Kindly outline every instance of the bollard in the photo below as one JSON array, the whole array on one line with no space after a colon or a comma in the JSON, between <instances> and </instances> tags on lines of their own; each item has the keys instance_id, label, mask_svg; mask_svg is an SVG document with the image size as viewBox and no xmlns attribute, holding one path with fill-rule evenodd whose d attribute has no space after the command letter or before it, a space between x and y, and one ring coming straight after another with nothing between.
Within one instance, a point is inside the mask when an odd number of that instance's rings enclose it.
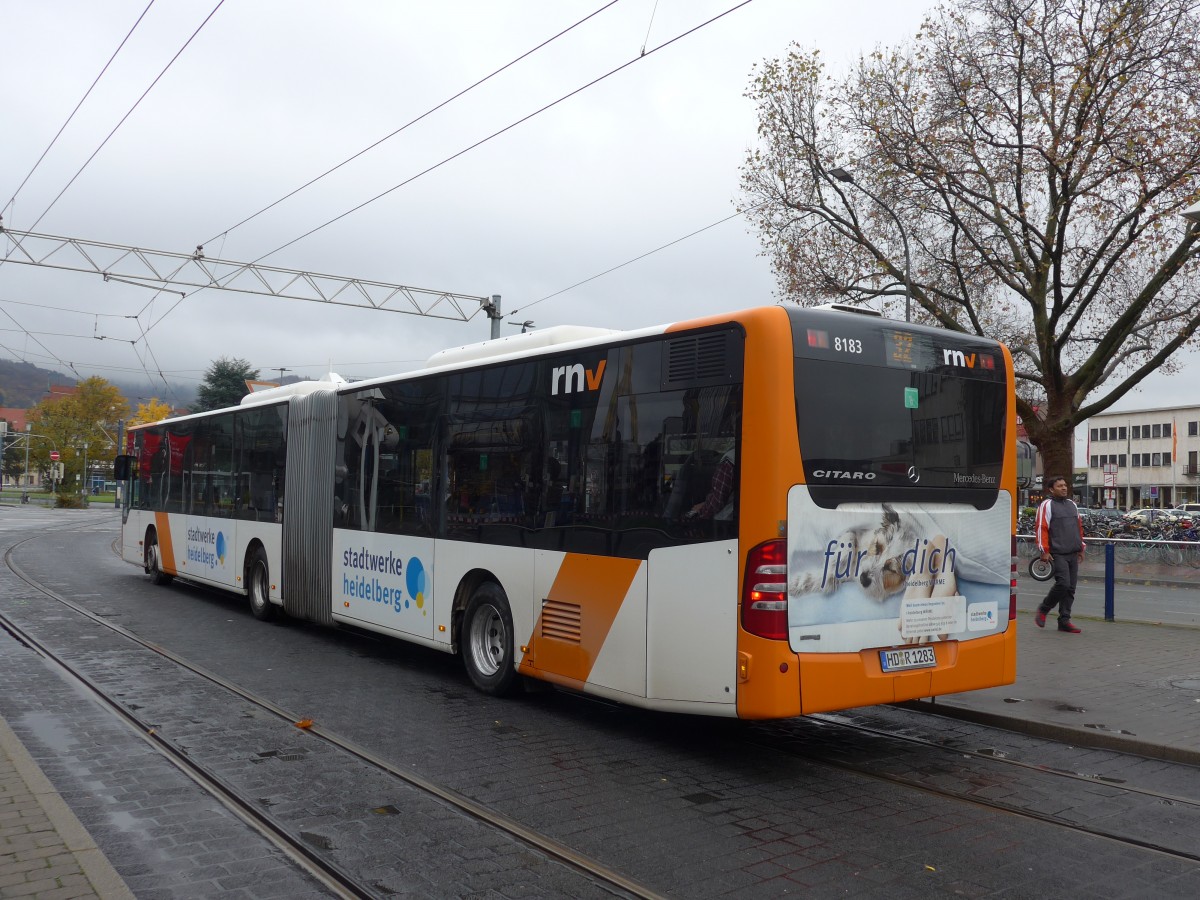
<instances>
[{"instance_id":1,"label":"bollard","mask_svg":"<svg viewBox=\"0 0 1200 900\"><path fill-rule=\"evenodd\" d=\"M1104 616L1106 623L1115 621L1114 589L1115 585L1115 546L1108 542L1105 546L1105 597Z\"/></svg>"}]
</instances>

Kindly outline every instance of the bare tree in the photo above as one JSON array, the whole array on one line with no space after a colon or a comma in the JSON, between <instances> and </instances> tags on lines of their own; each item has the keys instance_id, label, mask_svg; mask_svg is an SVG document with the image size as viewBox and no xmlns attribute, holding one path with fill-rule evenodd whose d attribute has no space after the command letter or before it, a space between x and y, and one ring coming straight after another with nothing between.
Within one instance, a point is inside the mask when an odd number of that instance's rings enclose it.
<instances>
[{"instance_id":1,"label":"bare tree","mask_svg":"<svg viewBox=\"0 0 1200 900\"><path fill-rule=\"evenodd\" d=\"M785 58L763 63L747 91L759 113L759 147L749 153L742 172L743 204L774 266L781 295L805 304L831 298L877 304L896 315L910 301L915 320L1004 340L1014 354L1019 411L1050 472L1072 471L1074 427L1113 404L1153 371L1171 371L1174 354L1194 339L1200 319L1194 260L1200 250L1200 227L1178 215L1200 195L1200 48L1196 3L1189 0L964 0L931 13L909 46L873 52L838 80L826 74L818 53L794 46Z\"/></svg>"}]
</instances>

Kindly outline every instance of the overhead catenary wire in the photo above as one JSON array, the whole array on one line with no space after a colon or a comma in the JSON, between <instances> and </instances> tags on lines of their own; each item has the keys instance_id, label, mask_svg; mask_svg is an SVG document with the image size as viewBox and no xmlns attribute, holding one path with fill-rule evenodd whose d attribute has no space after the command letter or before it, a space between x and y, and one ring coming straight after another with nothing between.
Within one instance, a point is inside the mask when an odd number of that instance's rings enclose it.
<instances>
[{"instance_id":1,"label":"overhead catenary wire","mask_svg":"<svg viewBox=\"0 0 1200 900\"><path fill-rule=\"evenodd\" d=\"M305 238L310 236L342 219L349 215L382 198L404 186L454 160L468 152L482 145L511 130L571 98L583 91L599 83L630 66L634 63L647 56L657 52L693 34L699 30L721 19L744 6L748 5L753 0L742 0L742 2L735 4L728 9L673 37L631 59L583 85L571 91L554 101L545 105L523 117L477 141L450 156L447 157L440 162L421 171L388 189L378 194L364 202L331 219L315 228L308 231L296 238L259 257L255 262L259 261L273 255ZM533 303L541 303L582 284L595 279L624 266L664 249L672 245L702 232L740 214L734 214L734 216L730 216L696 231L661 246L638 256L618 266L593 276L583 281L543 298ZM154 321L147 327L143 326L143 332L140 339L145 340L146 336L146 332L155 327L173 311L191 293L187 294L181 294L178 300L165 312ZM221 0L209 15L209 19L220 7L225 0ZM147 350L151 358L153 358L153 352L147 345ZM598 10L593 15L606 9L607 5ZM160 368L158 374L160 378L164 376ZM232 273L228 278L233 278L238 273ZM534 304L528 304L520 309L525 309ZM59 357L51 355L52 359L59 359ZM143 306L142 314L147 309ZM154 360L155 366L157 368L157 360ZM49 350L43 343L43 348ZM139 362L142 361L139 355ZM177 59L179 54L175 54ZM200 288L197 290L202 290L205 288ZM151 373L146 372L147 376ZM127 113L126 118L128 117L129 113ZM59 197L63 194L60 192ZM204 21L207 23L208 19ZM161 72L159 77L161 78ZM190 292L195 293L196 291Z\"/></svg>"},{"instance_id":2,"label":"overhead catenary wire","mask_svg":"<svg viewBox=\"0 0 1200 900\"><path fill-rule=\"evenodd\" d=\"M645 49L648 42L650 33L657 10L658 0L655 0L654 7L653 5L646 33L641 46L641 55L645 55Z\"/></svg>"},{"instance_id":3,"label":"overhead catenary wire","mask_svg":"<svg viewBox=\"0 0 1200 900\"><path fill-rule=\"evenodd\" d=\"M504 317L509 318L540 304L651 256L727 222L751 212L765 204L759 203L738 211L650 250L513 310ZM138 322L143 334L137 339L107 338L136 346L137 342L148 340L148 329L140 324L140 317L146 306L137 315L94 313L90 311L60 307L46 307L40 304L9 300L0 300L0 305L7 304L34 306L66 312L88 315L132 319ZM88 368L105 369L116 371L141 372L154 379L144 364L139 368L85 364ZM419 359L400 360L356 361L355 365L408 364L423 362ZM30 332L23 329L0 329L0 331L19 331L29 335L93 338L93 335L74 335L49 332ZM293 363L286 368L296 370L322 368L325 363ZM157 374L169 388L164 372L160 369ZM1 343L0 348L7 350L15 356L20 354ZM201 370L169 370L174 376L184 372ZM56 356L42 358L58 360Z\"/></svg>"},{"instance_id":4,"label":"overhead catenary wire","mask_svg":"<svg viewBox=\"0 0 1200 900\"><path fill-rule=\"evenodd\" d=\"M610 1L517 57L406 123L397 129L254 213L197 246L210 243L218 238L224 239L230 232L244 225L401 133L405 130L547 46L614 5L618 0ZM189 296L205 288L200 288L191 292L179 292L180 296L158 319L152 321L145 331L151 331ZM157 292L139 312L139 316L149 308L157 297ZM266 255L273 255L277 250ZM263 256L257 262L267 257Z\"/></svg>"},{"instance_id":5,"label":"overhead catenary wire","mask_svg":"<svg viewBox=\"0 0 1200 900\"><path fill-rule=\"evenodd\" d=\"M16 328L0 328L0 332L22 333L31 336L59 337L64 338L110 341L121 343L136 343L136 341L126 338L118 338L105 335L72 333L66 332L42 331L32 330L22 327Z\"/></svg>"},{"instance_id":6,"label":"overhead catenary wire","mask_svg":"<svg viewBox=\"0 0 1200 900\"><path fill-rule=\"evenodd\" d=\"M139 320L136 320L142 332L139 339L147 354L153 362L156 371L174 405L179 406L178 398L163 372L151 347L145 329ZM137 352L137 342L133 342L132 347L135 356L142 365L151 385L153 385L153 378L145 367L145 362Z\"/></svg>"},{"instance_id":7,"label":"overhead catenary wire","mask_svg":"<svg viewBox=\"0 0 1200 900\"><path fill-rule=\"evenodd\" d=\"M525 59L616 4L618 0L611 1L520 55L409 121L400 127L254 213L204 242L202 246L228 234L275 207L403 132L414 125Z\"/></svg>"},{"instance_id":8,"label":"overhead catenary wire","mask_svg":"<svg viewBox=\"0 0 1200 900\"><path fill-rule=\"evenodd\" d=\"M530 308L618 270L691 238L726 222L744 215L765 204L761 203L729 215L719 220L607 269L548 295L512 310L506 317L514 316Z\"/></svg>"},{"instance_id":9,"label":"overhead catenary wire","mask_svg":"<svg viewBox=\"0 0 1200 900\"><path fill-rule=\"evenodd\" d=\"M513 310L504 317L512 317L533 307L621 269L757 209L766 203L759 203L738 211L650 250ZM119 314L98 314L85 310L57 307L42 307L73 313L139 320L145 306L137 315ZM407 364L423 362L419 359L401 360L356 361L356 365ZM118 371L140 371L153 378L143 364L141 368L91 365L87 368L103 368ZM321 368L323 363L302 364L293 363L286 368L298 370ZM149 329L142 326L142 335L136 340L113 338L109 339L136 345L140 340L146 340ZM6 303L35 306L42 305L20 301L0 300L0 305ZM59 335L49 332L35 332L44 336L93 337L88 335ZM184 372L202 370L171 370L172 374ZM166 382L165 376L160 369L159 376ZM4 349L15 354L10 348L0 345ZM2 331L19 329L0 329Z\"/></svg>"},{"instance_id":10,"label":"overhead catenary wire","mask_svg":"<svg viewBox=\"0 0 1200 900\"><path fill-rule=\"evenodd\" d=\"M0 299L0 305L15 305L35 307L39 309L93 316L111 318L137 318L137 314L103 313L99 313L89 310L54 306L36 302L5 299Z\"/></svg>"},{"instance_id":11,"label":"overhead catenary wire","mask_svg":"<svg viewBox=\"0 0 1200 900\"><path fill-rule=\"evenodd\" d=\"M12 208L20 192L25 186L43 161L106 72L140 24L156 0L151 0L147 5L106 63L61 126L14 192L10 199L5 205L3 211L6 212Z\"/></svg>"},{"instance_id":12,"label":"overhead catenary wire","mask_svg":"<svg viewBox=\"0 0 1200 900\"><path fill-rule=\"evenodd\" d=\"M7 310L0 308L0 312L16 325L18 330L24 333L26 337L31 339L50 355L50 358L55 360L59 365L71 367L71 364L54 354L50 348L30 332L14 317Z\"/></svg>"},{"instance_id":13,"label":"overhead catenary wire","mask_svg":"<svg viewBox=\"0 0 1200 900\"><path fill-rule=\"evenodd\" d=\"M600 76L485 137L369 199L251 261L248 265L254 265L264 260L358 211L526 122L636 63L650 55L668 47L749 4L754 0L743 0L737 4L616 67ZM190 296L207 289L207 285L178 298L158 319L151 324L149 330L157 326ZM231 282L245 271L244 267L232 271L223 279L227 283Z\"/></svg>"},{"instance_id":14,"label":"overhead catenary wire","mask_svg":"<svg viewBox=\"0 0 1200 900\"><path fill-rule=\"evenodd\" d=\"M612 69L585 84L477 141L378 194L253 260L255 264L311 236L346 217L368 206L475 149L506 133L653 54L670 46L747 5L754 0L743 1Z\"/></svg>"},{"instance_id":15,"label":"overhead catenary wire","mask_svg":"<svg viewBox=\"0 0 1200 900\"><path fill-rule=\"evenodd\" d=\"M143 366L116 365L105 363L96 363L84 361L77 361L73 365L89 370L104 371L150 375ZM177 380L192 381L198 382L203 380L200 376L204 370L200 369L182 369L178 370L164 369L161 374L168 375ZM66 363L59 362L56 358L32 352L23 353L1 342L0 349L6 351L18 359L23 355L27 358L23 361L31 359L40 360L66 366ZM192 375L187 373L198 373Z\"/></svg>"},{"instance_id":16,"label":"overhead catenary wire","mask_svg":"<svg viewBox=\"0 0 1200 900\"><path fill-rule=\"evenodd\" d=\"M90 164L172 66L221 7L226 0L218 0L216 5L144 91L61 190L27 230L32 232Z\"/></svg>"},{"instance_id":17,"label":"overhead catenary wire","mask_svg":"<svg viewBox=\"0 0 1200 900\"><path fill-rule=\"evenodd\" d=\"M33 230L41 222L143 101L221 7L226 0L219 0L214 7L129 109L34 222L28 230ZM45 350L60 365L68 368L83 380L72 363L60 358L36 337L32 335L6 310L0 308L1 312ZM169 384L163 378L164 385L170 390ZM136 357L136 343L133 346ZM146 334L143 328L142 339Z\"/></svg>"}]
</instances>

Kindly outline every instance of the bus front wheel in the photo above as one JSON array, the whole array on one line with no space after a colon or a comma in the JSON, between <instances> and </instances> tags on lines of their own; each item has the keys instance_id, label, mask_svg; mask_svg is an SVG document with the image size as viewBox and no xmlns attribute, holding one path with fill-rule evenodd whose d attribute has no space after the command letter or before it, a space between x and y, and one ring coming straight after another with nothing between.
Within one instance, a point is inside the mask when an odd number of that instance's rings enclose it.
<instances>
[{"instance_id":1,"label":"bus front wheel","mask_svg":"<svg viewBox=\"0 0 1200 900\"><path fill-rule=\"evenodd\" d=\"M251 612L256 619L266 622L273 620L276 614L276 608L270 601L270 590L269 567L265 552L261 547L256 547L251 553L247 561L245 577Z\"/></svg>"},{"instance_id":2,"label":"bus front wheel","mask_svg":"<svg viewBox=\"0 0 1200 900\"><path fill-rule=\"evenodd\" d=\"M495 696L502 696L512 692L517 680L514 658L513 622L510 608L503 590L493 582L485 582L474 591L464 613L461 653L467 672L472 682L480 691Z\"/></svg>"},{"instance_id":3,"label":"bus front wheel","mask_svg":"<svg viewBox=\"0 0 1200 900\"><path fill-rule=\"evenodd\" d=\"M156 585L166 585L171 583L173 576L163 571L161 560L161 551L157 539L156 533L150 532L147 536L145 543L144 560L144 567L146 572L150 577L151 582Z\"/></svg>"}]
</instances>

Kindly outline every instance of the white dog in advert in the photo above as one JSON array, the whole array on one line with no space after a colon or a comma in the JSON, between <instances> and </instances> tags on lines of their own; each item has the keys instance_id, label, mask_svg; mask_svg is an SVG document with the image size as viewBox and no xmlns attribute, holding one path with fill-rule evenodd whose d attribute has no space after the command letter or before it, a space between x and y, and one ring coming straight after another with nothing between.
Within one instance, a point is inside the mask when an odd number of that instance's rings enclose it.
<instances>
[{"instance_id":1,"label":"white dog in advert","mask_svg":"<svg viewBox=\"0 0 1200 900\"><path fill-rule=\"evenodd\" d=\"M906 632L903 610L914 608L910 601L955 596L958 591L956 574L956 550L943 533L926 538L915 521L898 513L889 504L883 504L879 520L848 528L837 537L826 541L820 559L820 568L794 574L789 581L789 593L794 596L809 594L832 594L843 585L855 584L869 598L881 604L903 590L904 595L899 626L902 633ZM904 637L907 642L921 642L933 639L932 635ZM945 639L946 634L938 634L937 639Z\"/></svg>"}]
</instances>

